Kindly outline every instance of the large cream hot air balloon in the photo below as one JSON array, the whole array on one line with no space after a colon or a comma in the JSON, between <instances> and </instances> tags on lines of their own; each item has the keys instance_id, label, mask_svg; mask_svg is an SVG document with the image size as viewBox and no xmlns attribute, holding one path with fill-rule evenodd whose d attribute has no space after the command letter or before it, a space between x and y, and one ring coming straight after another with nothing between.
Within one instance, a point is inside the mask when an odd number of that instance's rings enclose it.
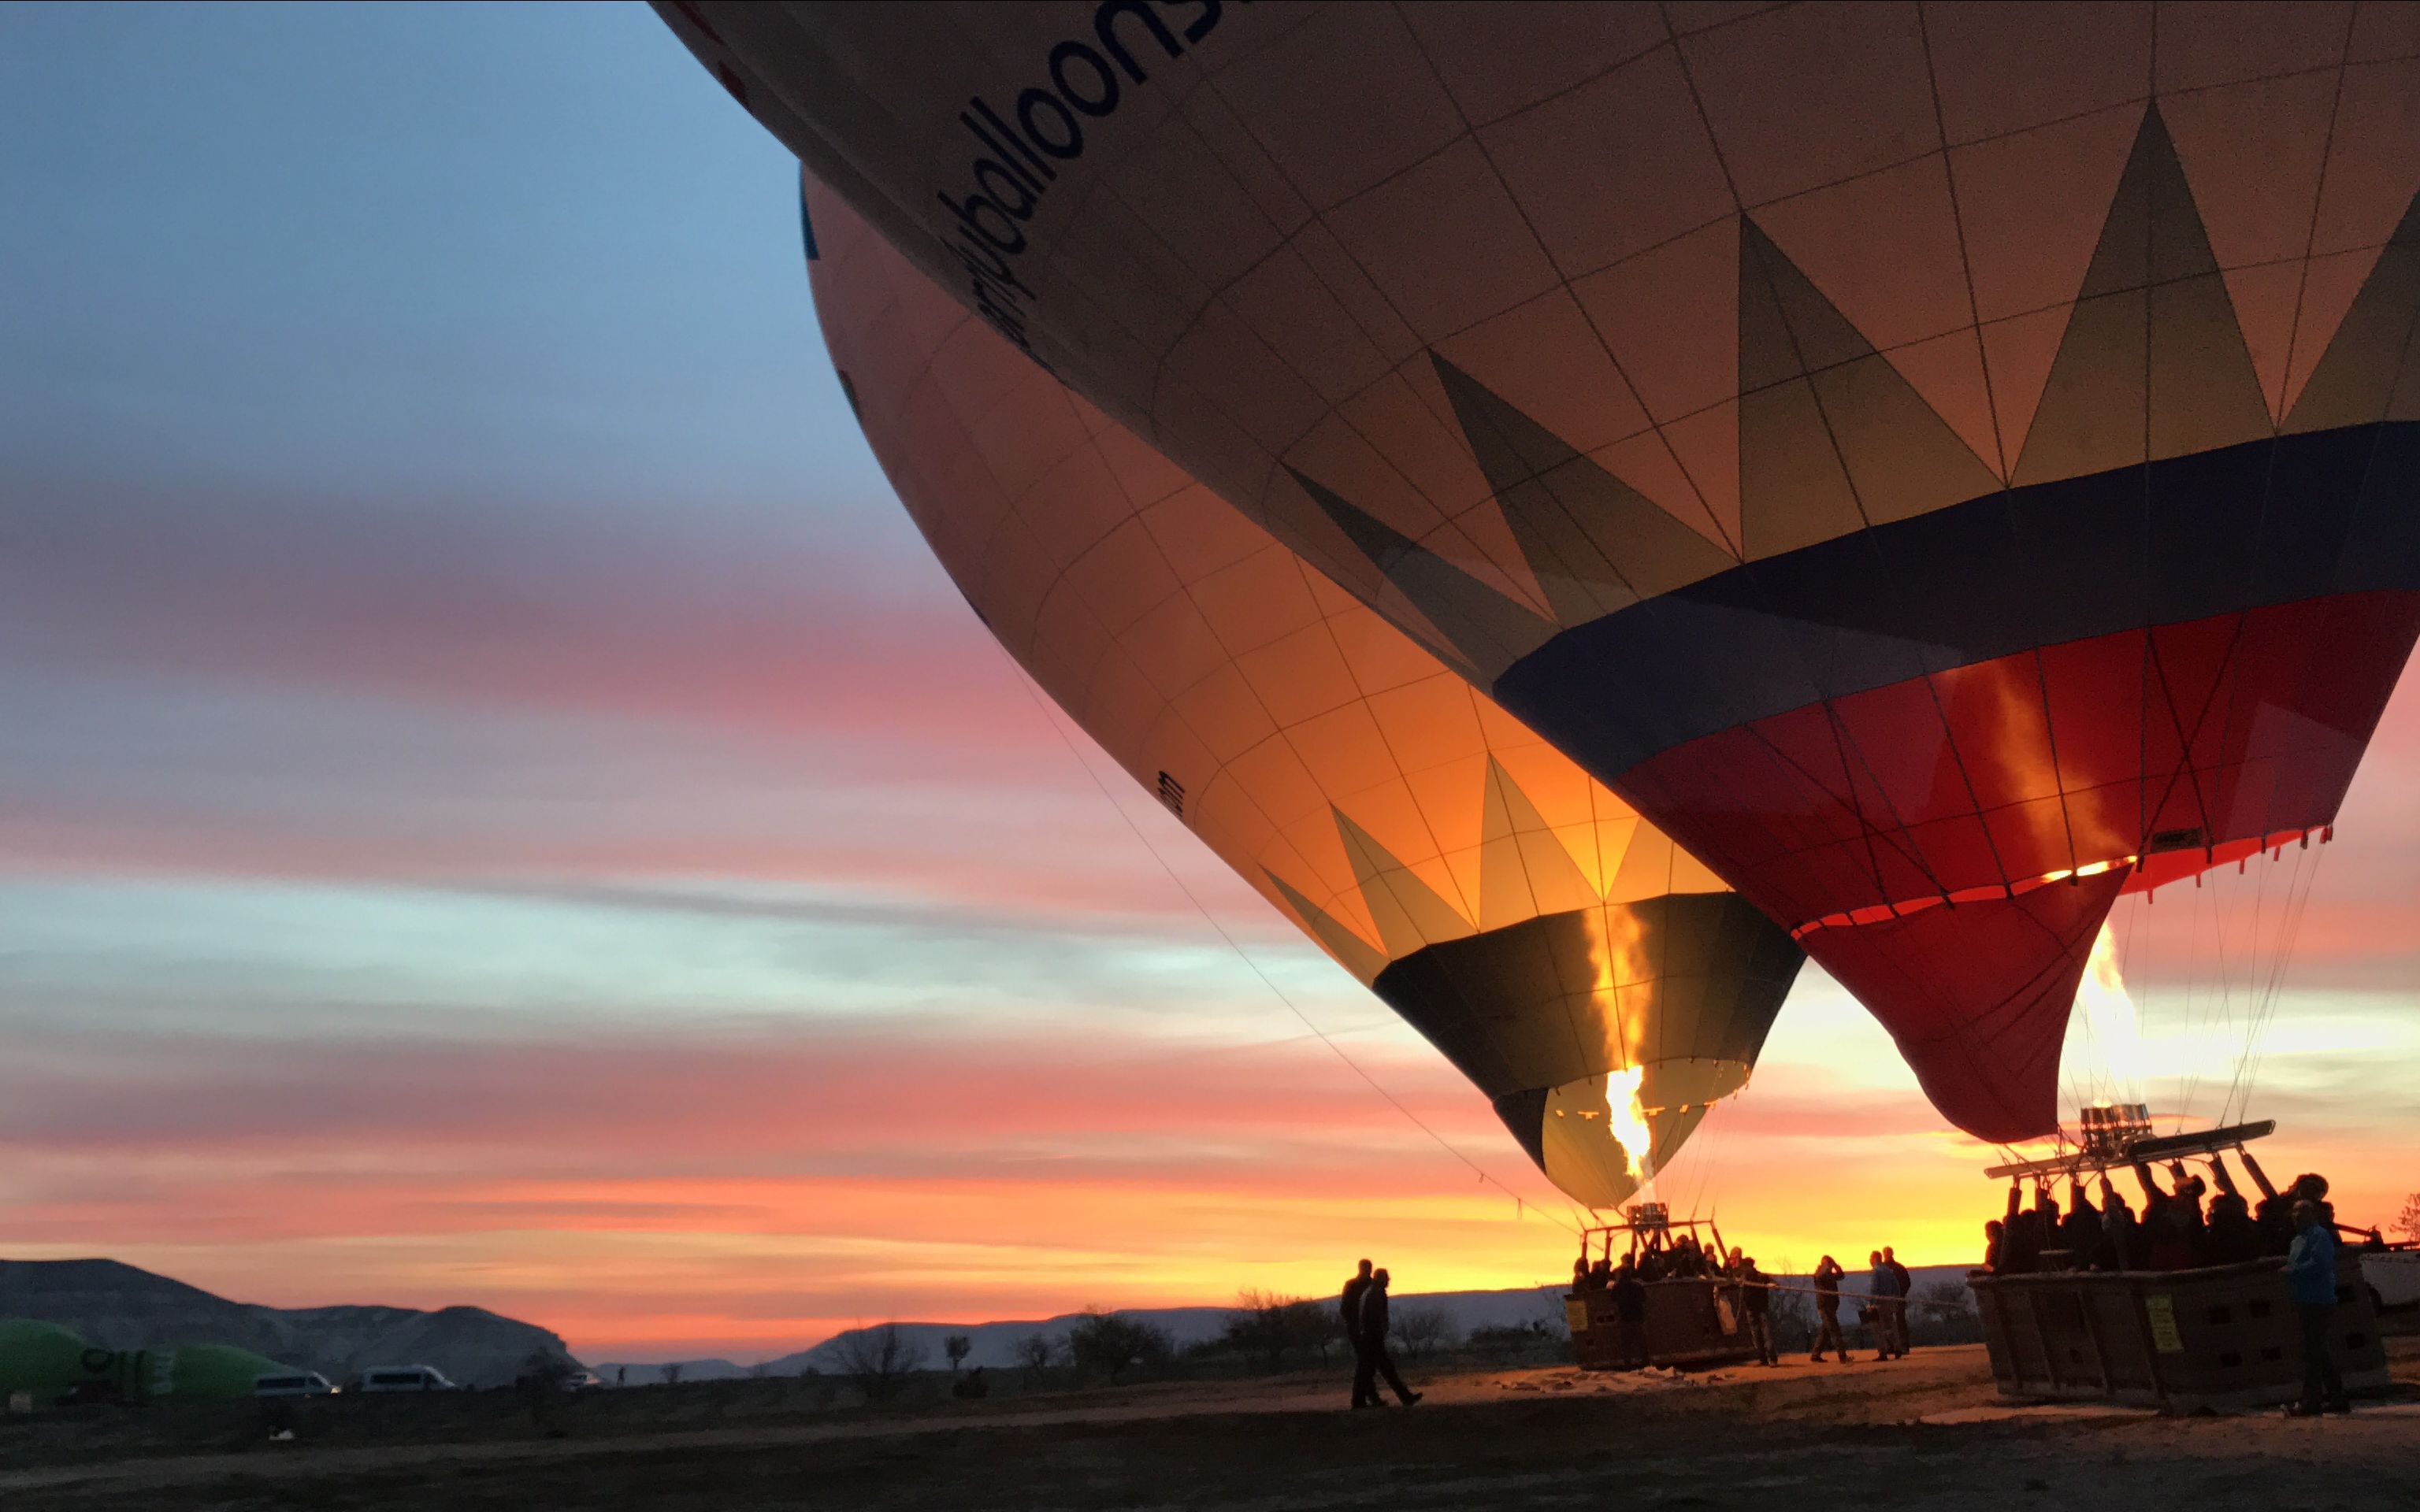
<instances>
[{"instance_id":1,"label":"large cream hot air balloon","mask_svg":"<svg viewBox=\"0 0 2420 1512\"><path fill-rule=\"evenodd\" d=\"M810 180L815 299L832 357L872 444L908 508L985 624L1054 700L1208 845L1470 1076L1555 1185L1592 1208L1618 1204L1696 1128L1711 1103L1740 1089L1804 957L1785 934L1515 719L1146 445L1038 369Z\"/></svg>"},{"instance_id":2,"label":"large cream hot air balloon","mask_svg":"<svg viewBox=\"0 0 2420 1512\"><path fill-rule=\"evenodd\" d=\"M2118 895L2325 834L2420 625L2420 375L2408 360L2420 304L2420 13L2412 5L1243 5L1102 4L660 8L674 29L757 117L990 326L1311 559L1629 800L1783 925L1888 1026L1938 1107L1970 1132L2006 1141L2052 1128L2061 1033L2090 942Z\"/></svg>"}]
</instances>

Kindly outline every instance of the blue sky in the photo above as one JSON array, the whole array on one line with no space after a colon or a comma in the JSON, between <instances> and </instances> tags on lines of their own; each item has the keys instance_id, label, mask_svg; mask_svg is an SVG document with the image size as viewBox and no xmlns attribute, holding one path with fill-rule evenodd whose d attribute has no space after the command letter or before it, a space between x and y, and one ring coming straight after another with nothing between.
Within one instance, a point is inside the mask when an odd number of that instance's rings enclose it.
<instances>
[{"instance_id":1,"label":"blue sky","mask_svg":"<svg viewBox=\"0 0 2420 1512\"><path fill-rule=\"evenodd\" d=\"M1018 681L891 500L822 357L799 249L794 165L641 7L0 7L0 1250L23 1257L108 1252L253 1301L480 1303L554 1325L590 1354L781 1353L852 1319L900 1310L992 1318L1109 1302L1212 1302L1240 1284L1311 1288L1376 1229L1416 1257L1413 1286L1519 1284L1564 1266L1563 1234L1484 1189L1315 1041L1163 873L1163 856L1308 1013L1461 1149L1516 1188L1548 1197L1480 1098L1136 792L1122 816ZM1879 1030L1811 972L1735 1119L1688 1177L1708 1188L1810 1159L1885 1162L1872 1211L1926 1260L1962 1254L1977 1152L1938 1131ZM2342 927L2276 1066L2277 1086L2346 1139L2409 1134L2410 949L2380 921L2409 917L2419 722L2403 700L2362 787L2319 904ZM1761 1220L1776 1245L1838 1245L1802 1207Z\"/></svg>"}]
</instances>

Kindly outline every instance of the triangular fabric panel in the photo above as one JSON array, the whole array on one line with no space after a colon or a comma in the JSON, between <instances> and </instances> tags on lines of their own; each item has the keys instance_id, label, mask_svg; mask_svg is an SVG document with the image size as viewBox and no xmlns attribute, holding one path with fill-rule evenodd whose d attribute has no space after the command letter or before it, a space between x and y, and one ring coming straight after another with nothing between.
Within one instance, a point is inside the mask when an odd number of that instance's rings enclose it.
<instances>
[{"instance_id":1,"label":"triangular fabric panel","mask_svg":"<svg viewBox=\"0 0 2420 1512\"><path fill-rule=\"evenodd\" d=\"M1619 440L1590 455L1609 471L1676 518L1736 559L1736 543L1725 532L1735 529L1735 518L1728 523L1706 499L1676 454L1672 425ZM1710 479L1710 486L1727 490L1736 509L1736 440L1733 435L1726 452L1731 460L1721 469L1721 479Z\"/></svg>"},{"instance_id":2,"label":"triangular fabric panel","mask_svg":"<svg viewBox=\"0 0 2420 1512\"><path fill-rule=\"evenodd\" d=\"M1531 569L1544 585L1559 620L1575 625L1725 570L1737 563L1704 538L1451 363L1431 354L1438 376Z\"/></svg>"},{"instance_id":3,"label":"triangular fabric panel","mask_svg":"<svg viewBox=\"0 0 2420 1512\"><path fill-rule=\"evenodd\" d=\"M1934 154L1765 207L1756 212L1759 227L1870 346L1887 350L1921 342L1976 323L1956 213L1943 155Z\"/></svg>"},{"instance_id":4,"label":"triangular fabric panel","mask_svg":"<svg viewBox=\"0 0 2420 1512\"><path fill-rule=\"evenodd\" d=\"M1890 363L1993 476L1995 484L2005 472L1978 332L1968 327L1933 338L1884 352Z\"/></svg>"},{"instance_id":5,"label":"triangular fabric panel","mask_svg":"<svg viewBox=\"0 0 2420 1512\"><path fill-rule=\"evenodd\" d=\"M2320 70L2175 95L2161 106L2218 266L2229 271L2228 285L2266 397L2274 410L2281 405L2299 294L2298 264L2310 246L2325 153L2336 105L2338 76L2334 70Z\"/></svg>"},{"instance_id":6,"label":"triangular fabric panel","mask_svg":"<svg viewBox=\"0 0 2420 1512\"><path fill-rule=\"evenodd\" d=\"M1739 537L1734 397L1742 388L1736 370L1735 309L1739 283L1737 230L1727 222L1715 223L1573 283L1573 291L1674 452L1727 541Z\"/></svg>"},{"instance_id":7,"label":"triangular fabric panel","mask_svg":"<svg viewBox=\"0 0 2420 1512\"><path fill-rule=\"evenodd\" d=\"M1339 808L1330 810L1369 908L1389 956L1398 960L1433 944L1466 937L1477 932L1471 922Z\"/></svg>"},{"instance_id":8,"label":"triangular fabric panel","mask_svg":"<svg viewBox=\"0 0 2420 1512\"><path fill-rule=\"evenodd\" d=\"M2011 481L2024 486L2202 451L2267 436L2271 418L2226 286L2158 110L2148 111Z\"/></svg>"},{"instance_id":9,"label":"triangular fabric panel","mask_svg":"<svg viewBox=\"0 0 2420 1512\"><path fill-rule=\"evenodd\" d=\"M1300 472L1288 469L1293 478L1392 584L1404 592L1468 663L1480 669L1488 681L1557 633L1554 625Z\"/></svg>"},{"instance_id":10,"label":"triangular fabric panel","mask_svg":"<svg viewBox=\"0 0 2420 1512\"><path fill-rule=\"evenodd\" d=\"M1999 489L2000 480L1906 380L1823 295L1752 221L1742 219L1739 365L1743 383L1740 444L1744 532L1750 557L1758 559L1832 538L1869 524L1904 518Z\"/></svg>"},{"instance_id":11,"label":"triangular fabric panel","mask_svg":"<svg viewBox=\"0 0 2420 1512\"><path fill-rule=\"evenodd\" d=\"M2299 433L2403 417L2412 410L2417 384L2402 381L2411 367L2415 328L2420 328L2420 197L2415 197L2392 242L2381 254L2290 411L2284 431Z\"/></svg>"},{"instance_id":12,"label":"triangular fabric panel","mask_svg":"<svg viewBox=\"0 0 2420 1512\"><path fill-rule=\"evenodd\" d=\"M1482 814L1482 860L1480 929L1486 931L1516 924L1541 914L1564 912L1594 904L1600 898L1538 810L1492 755L1486 767L1486 790Z\"/></svg>"},{"instance_id":13,"label":"triangular fabric panel","mask_svg":"<svg viewBox=\"0 0 2420 1512\"><path fill-rule=\"evenodd\" d=\"M2263 398L2273 417L2283 414L2284 395L2300 306L2304 266L2299 261L2229 269L2222 276Z\"/></svg>"},{"instance_id":14,"label":"triangular fabric panel","mask_svg":"<svg viewBox=\"0 0 2420 1512\"><path fill-rule=\"evenodd\" d=\"M2311 244L2325 150L2335 108L2338 75L2322 70L2176 95L2164 101L2162 112L2217 267L2226 270L2228 291L2261 391L2273 417L2282 414L2301 297L2300 261Z\"/></svg>"},{"instance_id":15,"label":"triangular fabric panel","mask_svg":"<svg viewBox=\"0 0 2420 1512\"><path fill-rule=\"evenodd\" d=\"M1357 934L1313 903L1277 874L1264 868L1264 873L1296 914L1302 922L1343 966L1367 986L1389 964L1386 955L1373 948Z\"/></svg>"},{"instance_id":16,"label":"triangular fabric panel","mask_svg":"<svg viewBox=\"0 0 2420 1512\"><path fill-rule=\"evenodd\" d=\"M2282 395L2283 415L2293 414L2301 395L2374 270L2383 246L2314 257L2303 267L2299 308Z\"/></svg>"},{"instance_id":17,"label":"triangular fabric panel","mask_svg":"<svg viewBox=\"0 0 2420 1512\"><path fill-rule=\"evenodd\" d=\"M2074 299L2105 224L2110 201L2139 136L2144 107L2136 103L1956 147L1947 153L1977 316L1984 324L2066 304Z\"/></svg>"}]
</instances>

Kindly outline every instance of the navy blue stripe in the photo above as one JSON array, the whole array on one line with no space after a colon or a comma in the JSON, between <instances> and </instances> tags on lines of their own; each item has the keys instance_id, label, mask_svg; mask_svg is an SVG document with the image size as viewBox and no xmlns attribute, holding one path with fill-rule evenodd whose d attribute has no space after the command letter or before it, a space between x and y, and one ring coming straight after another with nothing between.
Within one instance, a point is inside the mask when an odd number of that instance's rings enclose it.
<instances>
[{"instance_id":1,"label":"navy blue stripe","mask_svg":"<svg viewBox=\"0 0 2420 1512\"><path fill-rule=\"evenodd\" d=\"M1787 710L2045 645L2342 593L2420 588L2420 423L2395 422L2279 438L2001 492L1736 568L1561 633L1508 669L1493 688L1497 700L1600 777L1611 778L1685 742Z\"/></svg>"}]
</instances>

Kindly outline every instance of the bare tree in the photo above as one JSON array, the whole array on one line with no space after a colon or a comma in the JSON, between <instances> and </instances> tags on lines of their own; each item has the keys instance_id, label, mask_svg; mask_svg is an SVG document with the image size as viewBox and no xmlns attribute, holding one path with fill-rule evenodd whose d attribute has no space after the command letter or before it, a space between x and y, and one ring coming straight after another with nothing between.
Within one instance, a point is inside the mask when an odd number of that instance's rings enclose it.
<instances>
[{"instance_id":1,"label":"bare tree","mask_svg":"<svg viewBox=\"0 0 2420 1512\"><path fill-rule=\"evenodd\" d=\"M1962 1281L1945 1278L1928 1281L1917 1287L1908 1302L1911 1325L1926 1329L1929 1342L1971 1343L1983 1338L1979 1308L1971 1288Z\"/></svg>"},{"instance_id":2,"label":"bare tree","mask_svg":"<svg viewBox=\"0 0 2420 1512\"><path fill-rule=\"evenodd\" d=\"M2405 1238L2416 1242L2420 1242L2420 1191L2407 1196L2393 1225Z\"/></svg>"},{"instance_id":3,"label":"bare tree","mask_svg":"<svg viewBox=\"0 0 2420 1512\"><path fill-rule=\"evenodd\" d=\"M663 1383L670 1385L678 1383L683 1367L677 1361L662 1365L662 1376Z\"/></svg>"},{"instance_id":4,"label":"bare tree","mask_svg":"<svg viewBox=\"0 0 2420 1512\"><path fill-rule=\"evenodd\" d=\"M1342 1320L1337 1308L1322 1301L1303 1300L1286 1308L1285 1319L1295 1347L1316 1351L1323 1367L1327 1364L1331 1349L1344 1339Z\"/></svg>"},{"instance_id":5,"label":"bare tree","mask_svg":"<svg viewBox=\"0 0 2420 1512\"><path fill-rule=\"evenodd\" d=\"M953 1374L956 1374L970 1352L972 1340L970 1335L961 1334L949 1335L944 1340L943 1349Z\"/></svg>"},{"instance_id":6,"label":"bare tree","mask_svg":"<svg viewBox=\"0 0 2420 1512\"><path fill-rule=\"evenodd\" d=\"M1050 1335L1037 1332L1018 1341L1016 1347L1016 1358L1027 1372L1029 1382L1038 1382L1043 1372L1049 1368L1058 1352L1057 1343Z\"/></svg>"},{"instance_id":7,"label":"bare tree","mask_svg":"<svg viewBox=\"0 0 2420 1512\"><path fill-rule=\"evenodd\" d=\"M1811 1349L1818 1331L1814 1304L1807 1278L1794 1273L1793 1263L1784 1256L1771 1272L1779 1285L1768 1293L1769 1319L1776 1350L1792 1351Z\"/></svg>"},{"instance_id":8,"label":"bare tree","mask_svg":"<svg viewBox=\"0 0 2420 1512\"><path fill-rule=\"evenodd\" d=\"M1094 1306L1085 1308L1085 1319L1069 1332L1068 1348L1071 1358L1079 1368L1101 1371L1111 1384L1116 1384L1126 1368L1163 1362L1173 1352L1172 1342L1165 1332L1131 1318Z\"/></svg>"},{"instance_id":9,"label":"bare tree","mask_svg":"<svg viewBox=\"0 0 2420 1512\"><path fill-rule=\"evenodd\" d=\"M1271 1371L1283 1369L1285 1353L1291 1349L1317 1349L1325 1355L1324 1328L1315 1323L1314 1315L1325 1310L1305 1300L1249 1288L1238 1290L1236 1309L1228 1315L1222 1335L1226 1343L1240 1352L1262 1358Z\"/></svg>"},{"instance_id":10,"label":"bare tree","mask_svg":"<svg viewBox=\"0 0 2420 1512\"><path fill-rule=\"evenodd\" d=\"M886 1401L896 1396L923 1363L923 1350L893 1321L876 1326L850 1331L835 1340L838 1361L845 1374L853 1377L869 1404Z\"/></svg>"},{"instance_id":11,"label":"bare tree","mask_svg":"<svg viewBox=\"0 0 2420 1512\"><path fill-rule=\"evenodd\" d=\"M1458 1334L1447 1313L1435 1306L1407 1307L1392 1312L1388 1333L1409 1360L1419 1362L1435 1350L1458 1341Z\"/></svg>"}]
</instances>

